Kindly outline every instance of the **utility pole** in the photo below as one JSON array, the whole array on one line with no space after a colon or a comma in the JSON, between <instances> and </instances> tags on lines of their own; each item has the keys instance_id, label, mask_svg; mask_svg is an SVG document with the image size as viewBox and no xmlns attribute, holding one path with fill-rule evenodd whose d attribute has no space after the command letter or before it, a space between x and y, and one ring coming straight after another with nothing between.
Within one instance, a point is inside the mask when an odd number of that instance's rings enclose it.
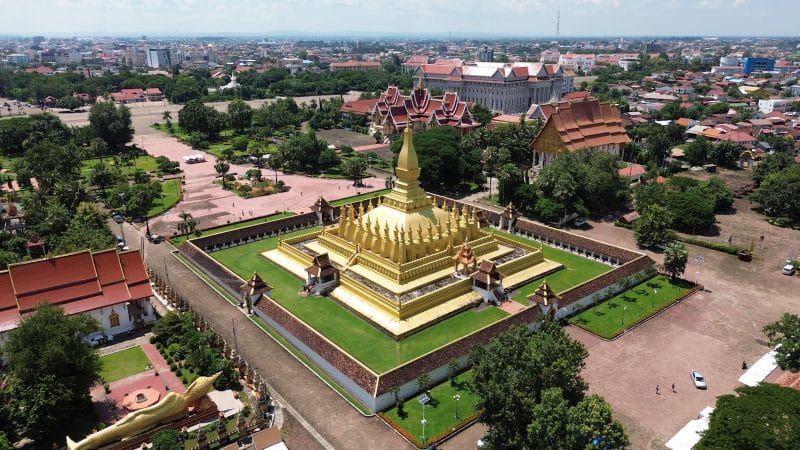
<instances>
[{"instance_id":1,"label":"utility pole","mask_svg":"<svg viewBox=\"0 0 800 450\"><path fill-rule=\"evenodd\" d=\"M238 343L236 332L235 323L235 321L233 317L231 317L231 324L233 339L234 343L234 347L236 351L237 355L239 354Z\"/></svg>"},{"instance_id":2,"label":"utility pole","mask_svg":"<svg viewBox=\"0 0 800 450\"><path fill-rule=\"evenodd\" d=\"M556 34L556 39L558 42L558 40L560 36L560 8L557 12Z\"/></svg>"}]
</instances>

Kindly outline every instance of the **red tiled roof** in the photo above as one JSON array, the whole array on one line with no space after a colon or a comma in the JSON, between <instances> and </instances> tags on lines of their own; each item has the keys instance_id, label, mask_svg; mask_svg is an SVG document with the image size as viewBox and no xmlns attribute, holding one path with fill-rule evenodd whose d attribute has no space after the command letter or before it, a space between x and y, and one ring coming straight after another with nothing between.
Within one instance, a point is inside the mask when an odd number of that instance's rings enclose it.
<instances>
[{"instance_id":1,"label":"red tiled roof","mask_svg":"<svg viewBox=\"0 0 800 450\"><path fill-rule=\"evenodd\" d=\"M554 113L550 115L542 130L530 145L535 148L542 133L548 127L554 128L568 151L574 151L584 148L593 148L606 145L617 144L626 144L631 142L622 124L619 110L610 104L588 99L583 101L569 102L561 102Z\"/></svg>"},{"instance_id":2,"label":"red tiled roof","mask_svg":"<svg viewBox=\"0 0 800 450\"><path fill-rule=\"evenodd\" d=\"M348 113L360 115L366 115L370 113L378 102L379 99L366 99L362 100L356 100L345 102L340 109L340 112L344 113Z\"/></svg>"},{"instance_id":3,"label":"red tiled roof","mask_svg":"<svg viewBox=\"0 0 800 450\"><path fill-rule=\"evenodd\" d=\"M640 176L646 173L646 167L642 165L638 164L629 164L628 167L618 169L619 176L624 177L632 178L633 177Z\"/></svg>"},{"instance_id":4,"label":"red tiled roof","mask_svg":"<svg viewBox=\"0 0 800 450\"><path fill-rule=\"evenodd\" d=\"M573 92L569 92L565 93L562 97L563 100L567 101L582 100L586 98L591 97L591 92L585 91L575 91Z\"/></svg>"},{"instance_id":5,"label":"red tiled roof","mask_svg":"<svg viewBox=\"0 0 800 450\"><path fill-rule=\"evenodd\" d=\"M87 251L22 263L10 265L8 270L0 272L0 332L14 328L19 321L22 314L30 311L43 302L58 304L70 315L90 311L98 308L149 297L153 294L140 252L137 250L121 253L111 250L94 253Z\"/></svg>"}]
</instances>

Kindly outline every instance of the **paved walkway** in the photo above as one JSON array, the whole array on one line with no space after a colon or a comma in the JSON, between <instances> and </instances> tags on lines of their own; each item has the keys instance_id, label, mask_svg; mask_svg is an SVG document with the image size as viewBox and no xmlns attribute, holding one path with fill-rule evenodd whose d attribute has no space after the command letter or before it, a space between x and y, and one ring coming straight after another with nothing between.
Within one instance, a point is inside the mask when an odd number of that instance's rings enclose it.
<instances>
[{"instance_id":1,"label":"paved walkway","mask_svg":"<svg viewBox=\"0 0 800 450\"><path fill-rule=\"evenodd\" d=\"M231 305L170 254L173 247L166 242L156 245L145 242L145 258L149 265L164 278L165 270L169 275L169 279L176 292L186 298L197 311L204 316L217 333L229 342L233 342L232 323L235 327L238 344L242 355L266 380L277 401L283 405L292 417L288 418L284 430L288 448L385 449L397 449L410 448L408 444L377 417L364 417L248 319L244 317L240 309ZM127 223L123 227L128 242L134 244L140 242L139 232Z\"/></svg>"},{"instance_id":2,"label":"paved walkway","mask_svg":"<svg viewBox=\"0 0 800 450\"><path fill-rule=\"evenodd\" d=\"M330 201L384 188L385 180L370 177L364 180L366 187L354 188L351 181L342 179L328 179L278 173L278 179L284 182L289 188L287 192L245 199L240 197L230 190L224 190L214 182L219 181L214 166L217 160L212 154L206 154L206 162L189 164L183 161L183 156L200 152L180 142L176 138L162 134L156 134L137 137L137 143L153 156L165 156L174 161L179 161L185 176L184 194L181 202L166 213L150 220L151 231L171 237L179 220L178 215L183 211L191 213L201 229L236 222L279 211L292 211L298 213L306 213L320 194ZM231 164L230 173L242 175L254 166ZM275 172L263 168L264 176L274 181Z\"/></svg>"}]
</instances>

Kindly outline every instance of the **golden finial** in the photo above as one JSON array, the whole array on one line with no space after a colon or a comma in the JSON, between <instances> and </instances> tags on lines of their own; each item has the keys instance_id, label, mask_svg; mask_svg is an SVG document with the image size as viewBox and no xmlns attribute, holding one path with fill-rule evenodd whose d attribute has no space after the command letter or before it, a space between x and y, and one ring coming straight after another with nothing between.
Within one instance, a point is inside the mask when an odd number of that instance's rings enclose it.
<instances>
[{"instance_id":1,"label":"golden finial","mask_svg":"<svg viewBox=\"0 0 800 450\"><path fill-rule=\"evenodd\" d=\"M396 169L396 173L399 180L405 182L415 181L418 179L420 172L417 155L413 143L413 132L410 126L407 126L404 131L404 140L402 148L398 156L398 161Z\"/></svg>"}]
</instances>

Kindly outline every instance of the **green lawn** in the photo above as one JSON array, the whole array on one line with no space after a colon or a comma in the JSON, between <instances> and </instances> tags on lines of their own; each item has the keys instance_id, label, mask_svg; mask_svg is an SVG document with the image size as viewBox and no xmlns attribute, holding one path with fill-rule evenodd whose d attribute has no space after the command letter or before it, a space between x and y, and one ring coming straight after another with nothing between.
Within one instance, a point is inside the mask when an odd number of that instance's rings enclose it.
<instances>
[{"instance_id":1,"label":"green lawn","mask_svg":"<svg viewBox=\"0 0 800 450\"><path fill-rule=\"evenodd\" d=\"M155 199L151 207L147 213L148 217L153 217L162 213L173 207L177 203L181 200L181 190L180 179L174 179L163 182L163 192L160 198Z\"/></svg>"},{"instance_id":2,"label":"green lawn","mask_svg":"<svg viewBox=\"0 0 800 450\"><path fill-rule=\"evenodd\" d=\"M147 366L151 366L151 362L140 347L136 346L128 349L102 356L100 358L102 366L101 376L105 383L109 383L118 380L143 372Z\"/></svg>"},{"instance_id":3,"label":"green lawn","mask_svg":"<svg viewBox=\"0 0 800 450\"><path fill-rule=\"evenodd\" d=\"M293 212L280 212L264 217L238 222L232 224L216 227L201 230L200 236L209 236L258 224L263 223L270 222L295 215ZM182 235L171 239L172 243L177 247L186 241L186 237Z\"/></svg>"},{"instance_id":4,"label":"green lawn","mask_svg":"<svg viewBox=\"0 0 800 450\"><path fill-rule=\"evenodd\" d=\"M596 334L605 338L612 338L622 333L626 329L650 316L672 303L694 287L694 284L684 280L673 280L668 277L660 275L638 285L586 310L570 319L570 323Z\"/></svg>"},{"instance_id":5,"label":"green lawn","mask_svg":"<svg viewBox=\"0 0 800 450\"><path fill-rule=\"evenodd\" d=\"M471 369L458 376L455 385L451 385L449 380L432 388L430 392L431 401L425 406L426 432L426 441L433 437L440 436L451 430L461 421L473 414L478 401L478 396L465 388L471 379L472 375ZM402 428L420 444L422 443L422 405L414 398L409 398L404 403L402 414L394 407L383 414L396 425ZM453 397L457 394L461 396L458 402L458 419L456 419L456 401Z\"/></svg>"},{"instance_id":6,"label":"green lawn","mask_svg":"<svg viewBox=\"0 0 800 450\"><path fill-rule=\"evenodd\" d=\"M159 168L154 157L147 155L142 155L135 158L130 165L121 166L120 168L123 174L130 175L139 169L155 174ZM92 158L81 161L81 176L86 179L90 178L92 169L94 166L101 162L101 158ZM106 168L111 169L115 166L113 157L110 156L102 158L102 162Z\"/></svg>"},{"instance_id":7,"label":"green lawn","mask_svg":"<svg viewBox=\"0 0 800 450\"><path fill-rule=\"evenodd\" d=\"M563 268L556 272L545 277L549 286L557 293L562 292L612 270L611 266L586 258L576 254L544 244L542 250L545 258L563 264ZM512 299L527 306L527 298L541 285L543 278L521 286ZM490 229L491 232L522 243L532 244L538 246L538 243L521 236L511 234L494 229Z\"/></svg>"},{"instance_id":8,"label":"green lawn","mask_svg":"<svg viewBox=\"0 0 800 450\"><path fill-rule=\"evenodd\" d=\"M396 342L373 326L330 299L312 297L304 298L297 295L302 286L302 281L263 257L260 253L275 248L281 238L289 238L312 230L304 230L215 252L211 256L244 279L249 278L255 269L274 289L271 295L277 302L302 319L309 325L338 345L376 372L381 373L433 350L473 331L507 316L506 312L491 306L481 311L469 310L450 318L398 342Z\"/></svg>"},{"instance_id":9,"label":"green lawn","mask_svg":"<svg viewBox=\"0 0 800 450\"><path fill-rule=\"evenodd\" d=\"M368 193L344 198L336 200L330 202L331 206L338 206L355 202L378 197L389 193L391 189L385 189L381 190Z\"/></svg>"}]
</instances>

